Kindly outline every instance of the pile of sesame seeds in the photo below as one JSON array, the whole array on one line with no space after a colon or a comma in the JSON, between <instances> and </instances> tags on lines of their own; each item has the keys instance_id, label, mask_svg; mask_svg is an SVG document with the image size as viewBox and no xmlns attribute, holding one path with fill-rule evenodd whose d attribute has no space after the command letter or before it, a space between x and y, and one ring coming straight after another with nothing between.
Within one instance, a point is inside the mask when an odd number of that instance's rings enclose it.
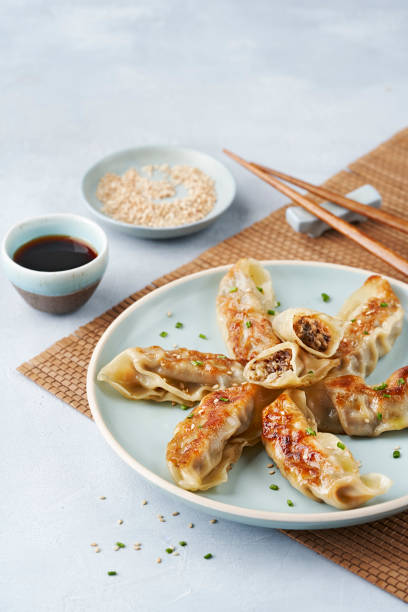
<instances>
[{"instance_id":1,"label":"pile of sesame seeds","mask_svg":"<svg viewBox=\"0 0 408 612\"><path fill-rule=\"evenodd\" d=\"M143 175L133 168L128 169L122 176L112 173L105 174L100 180L97 187L96 195L103 205L102 212L116 220L136 225L148 227L173 227L192 223L205 217L212 210L217 199L213 180L199 169L186 165L179 165L171 167L167 164L146 166L142 168ZM184 197L177 197L177 186L183 186L187 193ZM158 172L162 178L154 178Z\"/></svg>"}]
</instances>

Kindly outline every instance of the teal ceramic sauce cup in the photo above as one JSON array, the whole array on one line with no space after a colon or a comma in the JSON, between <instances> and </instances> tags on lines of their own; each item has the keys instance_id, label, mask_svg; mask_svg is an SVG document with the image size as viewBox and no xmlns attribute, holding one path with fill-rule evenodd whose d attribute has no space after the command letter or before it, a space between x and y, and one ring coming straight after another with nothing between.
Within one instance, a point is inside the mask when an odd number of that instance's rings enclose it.
<instances>
[{"instance_id":1,"label":"teal ceramic sauce cup","mask_svg":"<svg viewBox=\"0 0 408 612\"><path fill-rule=\"evenodd\" d=\"M105 271L108 260L108 246L106 234L96 223L83 217L71 214L52 214L44 216L31 218L18 223L10 229L3 240L1 257L4 269L7 276L16 289L29 304L36 309L56 314L62 314L74 311L81 306L91 297L99 283ZM48 235L60 235L69 236L84 241L96 251L97 255L93 260L77 268L55 272L31 270L20 265L13 260L14 253L23 245L30 241Z\"/></svg>"}]
</instances>

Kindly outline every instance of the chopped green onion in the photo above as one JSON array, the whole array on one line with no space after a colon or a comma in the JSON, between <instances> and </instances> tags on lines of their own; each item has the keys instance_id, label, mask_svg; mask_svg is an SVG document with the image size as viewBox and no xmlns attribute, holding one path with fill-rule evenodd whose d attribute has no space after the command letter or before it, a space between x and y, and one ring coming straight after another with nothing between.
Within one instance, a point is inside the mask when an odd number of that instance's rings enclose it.
<instances>
[{"instance_id":1,"label":"chopped green onion","mask_svg":"<svg viewBox=\"0 0 408 612\"><path fill-rule=\"evenodd\" d=\"M191 413L185 417L190 419L193 418L194 414L193 416L193 413Z\"/></svg>"},{"instance_id":2,"label":"chopped green onion","mask_svg":"<svg viewBox=\"0 0 408 612\"><path fill-rule=\"evenodd\" d=\"M169 547L165 549L166 553L170 554L174 552L174 548L170 547Z\"/></svg>"},{"instance_id":3,"label":"chopped green onion","mask_svg":"<svg viewBox=\"0 0 408 612\"><path fill-rule=\"evenodd\" d=\"M217 355L215 356L219 359L226 359L228 358L224 355Z\"/></svg>"},{"instance_id":4,"label":"chopped green onion","mask_svg":"<svg viewBox=\"0 0 408 612\"><path fill-rule=\"evenodd\" d=\"M202 366L204 365L202 361L197 360L193 360L192 362L191 360L192 365L197 366Z\"/></svg>"},{"instance_id":5,"label":"chopped green onion","mask_svg":"<svg viewBox=\"0 0 408 612\"><path fill-rule=\"evenodd\" d=\"M164 331L163 331L159 334L161 338L162 336L163 338L168 336L168 332Z\"/></svg>"},{"instance_id":6,"label":"chopped green onion","mask_svg":"<svg viewBox=\"0 0 408 612\"><path fill-rule=\"evenodd\" d=\"M352 321L350 322L354 322L353 323L357 320L355 318L350 320Z\"/></svg>"},{"instance_id":7,"label":"chopped green onion","mask_svg":"<svg viewBox=\"0 0 408 612\"><path fill-rule=\"evenodd\" d=\"M383 397L386 398L391 398L391 395L389 394L385 394L384 392Z\"/></svg>"},{"instance_id":8,"label":"chopped green onion","mask_svg":"<svg viewBox=\"0 0 408 612\"><path fill-rule=\"evenodd\" d=\"M120 548L125 548L125 544L121 542L116 542L116 546L118 546Z\"/></svg>"},{"instance_id":9,"label":"chopped green onion","mask_svg":"<svg viewBox=\"0 0 408 612\"><path fill-rule=\"evenodd\" d=\"M182 404L181 403L180 408L183 410L187 410L191 407Z\"/></svg>"},{"instance_id":10,"label":"chopped green onion","mask_svg":"<svg viewBox=\"0 0 408 612\"><path fill-rule=\"evenodd\" d=\"M307 435L316 436L316 431L313 429L309 427L307 427L306 430Z\"/></svg>"},{"instance_id":11,"label":"chopped green onion","mask_svg":"<svg viewBox=\"0 0 408 612\"><path fill-rule=\"evenodd\" d=\"M176 322L175 327L176 328L181 329L179 328L183 328L183 323L181 322Z\"/></svg>"},{"instance_id":12,"label":"chopped green onion","mask_svg":"<svg viewBox=\"0 0 408 612\"><path fill-rule=\"evenodd\" d=\"M385 302L381 302L380 305L382 307L387 307L388 305L389 304Z\"/></svg>"},{"instance_id":13,"label":"chopped green onion","mask_svg":"<svg viewBox=\"0 0 408 612\"><path fill-rule=\"evenodd\" d=\"M109 571L108 570L107 575L112 576L118 575L117 574L117 572L115 571L111 571L113 570Z\"/></svg>"},{"instance_id":14,"label":"chopped green onion","mask_svg":"<svg viewBox=\"0 0 408 612\"><path fill-rule=\"evenodd\" d=\"M202 425L198 425L198 429L202 429L204 427Z\"/></svg>"},{"instance_id":15,"label":"chopped green onion","mask_svg":"<svg viewBox=\"0 0 408 612\"><path fill-rule=\"evenodd\" d=\"M374 390L376 391L383 390L387 388L387 384L388 383L384 382L379 385L373 387Z\"/></svg>"},{"instance_id":16,"label":"chopped green onion","mask_svg":"<svg viewBox=\"0 0 408 612\"><path fill-rule=\"evenodd\" d=\"M179 544L180 546L185 547L187 544L187 542L185 541L180 541Z\"/></svg>"},{"instance_id":17,"label":"chopped green onion","mask_svg":"<svg viewBox=\"0 0 408 612\"><path fill-rule=\"evenodd\" d=\"M228 292L232 293L237 292L238 288L236 287L235 287L229 290L231 291Z\"/></svg>"},{"instance_id":18,"label":"chopped green onion","mask_svg":"<svg viewBox=\"0 0 408 612\"><path fill-rule=\"evenodd\" d=\"M210 553L206 553L208 554L204 555L204 559L210 559L214 556Z\"/></svg>"},{"instance_id":19,"label":"chopped green onion","mask_svg":"<svg viewBox=\"0 0 408 612\"><path fill-rule=\"evenodd\" d=\"M309 370L308 373L308 374L312 374L315 372L313 370Z\"/></svg>"},{"instance_id":20,"label":"chopped green onion","mask_svg":"<svg viewBox=\"0 0 408 612\"><path fill-rule=\"evenodd\" d=\"M337 443L337 447L341 449L341 450L345 450L346 447L345 444L340 441L338 442Z\"/></svg>"},{"instance_id":21,"label":"chopped green onion","mask_svg":"<svg viewBox=\"0 0 408 612\"><path fill-rule=\"evenodd\" d=\"M218 400L225 402L229 402L229 398L223 397L221 397L217 399L220 399Z\"/></svg>"},{"instance_id":22,"label":"chopped green onion","mask_svg":"<svg viewBox=\"0 0 408 612\"><path fill-rule=\"evenodd\" d=\"M324 303L325 302L329 302L331 298L330 297L328 294L323 292L322 294L321 292L321 297Z\"/></svg>"},{"instance_id":23,"label":"chopped green onion","mask_svg":"<svg viewBox=\"0 0 408 612\"><path fill-rule=\"evenodd\" d=\"M252 322L250 321L246 321L246 327L248 328L252 327Z\"/></svg>"},{"instance_id":24,"label":"chopped green onion","mask_svg":"<svg viewBox=\"0 0 408 612\"><path fill-rule=\"evenodd\" d=\"M394 450L393 453L393 458L400 458L401 454L399 450Z\"/></svg>"},{"instance_id":25,"label":"chopped green onion","mask_svg":"<svg viewBox=\"0 0 408 612\"><path fill-rule=\"evenodd\" d=\"M206 335L201 333L199 334L199 338L207 340L208 339Z\"/></svg>"},{"instance_id":26,"label":"chopped green onion","mask_svg":"<svg viewBox=\"0 0 408 612\"><path fill-rule=\"evenodd\" d=\"M257 286L257 290L262 293L264 292L262 291L264 291L262 287Z\"/></svg>"},{"instance_id":27,"label":"chopped green onion","mask_svg":"<svg viewBox=\"0 0 408 612\"><path fill-rule=\"evenodd\" d=\"M399 378L398 380L398 384L400 385L404 385L406 382L404 378Z\"/></svg>"},{"instance_id":28,"label":"chopped green onion","mask_svg":"<svg viewBox=\"0 0 408 612\"><path fill-rule=\"evenodd\" d=\"M271 316L275 315L275 310L269 309L267 312L268 315L273 315Z\"/></svg>"},{"instance_id":29,"label":"chopped green onion","mask_svg":"<svg viewBox=\"0 0 408 612\"><path fill-rule=\"evenodd\" d=\"M382 413L378 412L377 415L377 420L380 421L382 420Z\"/></svg>"},{"instance_id":30,"label":"chopped green onion","mask_svg":"<svg viewBox=\"0 0 408 612\"><path fill-rule=\"evenodd\" d=\"M364 335L369 335L369 332L365 330L363 332Z\"/></svg>"},{"instance_id":31,"label":"chopped green onion","mask_svg":"<svg viewBox=\"0 0 408 612\"><path fill-rule=\"evenodd\" d=\"M276 304L276 307L280 307L281 306L281 302L279 300Z\"/></svg>"},{"instance_id":32,"label":"chopped green onion","mask_svg":"<svg viewBox=\"0 0 408 612\"><path fill-rule=\"evenodd\" d=\"M275 484L272 484L268 487L272 490L279 490L279 486Z\"/></svg>"},{"instance_id":33,"label":"chopped green onion","mask_svg":"<svg viewBox=\"0 0 408 612\"><path fill-rule=\"evenodd\" d=\"M287 505L291 507L295 506L294 505L293 501L289 499L287 501Z\"/></svg>"}]
</instances>

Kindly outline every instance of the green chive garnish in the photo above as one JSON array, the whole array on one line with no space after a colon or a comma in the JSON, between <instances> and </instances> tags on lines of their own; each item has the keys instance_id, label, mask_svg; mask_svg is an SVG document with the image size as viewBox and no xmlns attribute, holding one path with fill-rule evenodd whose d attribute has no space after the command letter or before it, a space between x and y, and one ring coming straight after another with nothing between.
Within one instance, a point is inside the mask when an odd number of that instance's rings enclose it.
<instances>
[{"instance_id":1,"label":"green chive garnish","mask_svg":"<svg viewBox=\"0 0 408 612\"><path fill-rule=\"evenodd\" d=\"M279 490L279 486L275 484L272 484L268 487L272 490Z\"/></svg>"},{"instance_id":2,"label":"green chive garnish","mask_svg":"<svg viewBox=\"0 0 408 612\"><path fill-rule=\"evenodd\" d=\"M221 397L217 399L220 399L218 400L225 402L229 402L229 398Z\"/></svg>"},{"instance_id":3,"label":"green chive garnish","mask_svg":"<svg viewBox=\"0 0 408 612\"><path fill-rule=\"evenodd\" d=\"M400 385L404 385L406 381L405 380L404 378L399 378L398 380L398 384Z\"/></svg>"},{"instance_id":4,"label":"green chive garnish","mask_svg":"<svg viewBox=\"0 0 408 612\"><path fill-rule=\"evenodd\" d=\"M341 449L341 450L345 450L346 447L345 444L340 441L338 442L337 443L337 447Z\"/></svg>"},{"instance_id":5,"label":"green chive garnish","mask_svg":"<svg viewBox=\"0 0 408 612\"><path fill-rule=\"evenodd\" d=\"M191 413L185 417L190 419L193 418L194 414L193 416L193 413Z\"/></svg>"},{"instance_id":6,"label":"green chive garnish","mask_svg":"<svg viewBox=\"0 0 408 612\"><path fill-rule=\"evenodd\" d=\"M164 331L163 331L159 334L161 338L162 336L163 338L168 336L168 332Z\"/></svg>"},{"instance_id":7,"label":"green chive garnish","mask_svg":"<svg viewBox=\"0 0 408 612\"><path fill-rule=\"evenodd\" d=\"M307 435L316 436L316 431L309 427L307 427L306 430Z\"/></svg>"},{"instance_id":8,"label":"green chive garnish","mask_svg":"<svg viewBox=\"0 0 408 612\"><path fill-rule=\"evenodd\" d=\"M236 287L235 287L229 290L231 291L228 292L232 293L237 292L238 288Z\"/></svg>"},{"instance_id":9,"label":"green chive garnish","mask_svg":"<svg viewBox=\"0 0 408 612\"><path fill-rule=\"evenodd\" d=\"M291 507L295 506L294 505L293 501L289 499L287 499L287 505Z\"/></svg>"},{"instance_id":10,"label":"green chive garnish","mask_svg":"<svg viewBox=\"0 0 408 612\"><path fill-rule=\"evenodd\" d=\"M182 404L181 403L180 408L183 410L188 410L189 408L190 407Z\"/></svg>"},{"instance_id":11,"label":"green chive garnish","mask_svg":"<svg viewBox=\"0 0 408 612\"><path fill-rule=\"evenodd\" d=\"M124 548L125 546L125 544L121 542L116 542L116 546L118 546L120 548Z\"/></svg>"},{"instance_id":12,"label":"green chive garnish","mask_svg":"<svg viewBox=\"0 0 408 612\"><path fill-rule=\"evenodd\" d=\"M276 304L276 307L280 307L281 306L281 302L279 300Z\"/></svg>"},{"instance_id":13,"label":"green chive garnish","mask_svg":"<svg viewBox=\"0 0 408 612\"><path fill-rule=\"evenodd\" d=\"M250 321L246 321L246 327L248 328L252 327L252 322Z\"/></svg>"},{"instance_id":14,"label":"green chive garnish","mask_svg":"<svg viewBox=\"0 0 408 612\"><path fill-rule=\"evenodd\" d=\"M322 294L321 292L321 297L324 303L325 302L329 302L331 298L330 297L328 294L323 292Z\"/></svg>"},{"instance_id":15,"label":"green chive garnish","mask_svg":"<svg viewBox=\"0 0 408 612\"><path fill-rule=\"evenodd\" d=\"M206 553L208 554L204 555L204 559L210 559L214 556L210 553Z\"/></svg>"},{"instance_id":16,"label":"green chive garnish","mask_svg":"<svg viewBox=\"0 0 408 612\"><path fill-rule=\"evenodd\" d=\"M369 335L369 332L365 330L363 332L364 335Z\"/></svg>"},{"instance_id":17,"label":"green chive garnish","mask_svg":"<svg viewBox=\"0 0 408 612\"><path fill-rule=\"evenodd\" d=\"M191 365L198 366L203 366L203 362L198 360L194 360L190 362L193 364Z\"/></svg>"},{"instance_id":18,"label":"green chive garnish","mask_svg":"<svg viewBox=\"0 0 408 612\"><path fill-rule=\"evenodd\" d=\"M264 291L262 287L257 286L257 290L262 293L264 292L262 291Z\"/></svg>"},{"instance_id":19,"label":"green chive garnish","mask_svg":"<svg viewBox=\"0 0 408 612\"><path fill-rule=\"evenodd\" d=\"M308 374L312 374L315 372L313 370L309 370L308 373Z\"/></svg>"},{"instance_id":20,"label":"green chive garnish","mask_svg":"<svg viewBox=\"0 0 408 612\"><path fill-rule=\"evenodd\" d=\"M216 357L219 359L226 359L228 358L224 355L217 355Z\"/></svg>"},{"instance_id":21,"label":"green chive garnish","mask_svg":"<svg viewBox=\"0 0 408 612\"><path fill-rule=\"evenodd\" d=\"M380 305L382 307L387 307L388 305L389 304L385 302L381 302Z\"/></svg>"},{"instance_id":22,"label":"green chive garnish","mask_svg":"<svg viewBox=\"0 0 408 612\"><path fill-rule=\"evenodd\" d=\"M180 541L179 544L180 546L185 547L187 544L187 542L185 541Z\"/></svg>"},{"instance_id":23,"label":"green chive garnish","mask_svg":"<svg viewBox=\"0 0 408 612\"><path fill-rule=\"evenodd\" d=\"M377 413L377 420L380 421L382 420L382 413Z\"/></svg>"},{"instance_id":24,"label":"green chive garnish","mask_svg":"<svg viewBox=\"0 0 408 612\"><path fill-rule=\"evenodd\" d=\"M199 334L199 338L207 340L208 339L206 335L201 333Z\"/></svg>"},{"instance_id":25,"label":"green chive garnish","mask_svg":"<svg viewBox=\"0 0 408 612\"><path fill-rule=\"evenodd\" d=\"M387 384L388 383L384 382L379 385L373 387L374 390L376 391L383 390L387 388Z\"/></svg>"},{"instance_id":26,"label":"green chive garnish","mask_svg":"<svg viewBox=\"0 0 408 612\"><path fill-rule=\"evenodd\" d=\"M107 575L112 576L118 575L117 574L117 572L115 571L111 571L113 570L109 571L108 570Z\"/></svg>"},{"instance_id":27,"label":"green chive garnish","mask_svg":"<svg viewBox=\"0 0 408 612\"><path fill-rule=\"evenodd\" d=\"M275 315L275 310L270 309L267 311L268 315L273 315L271 316Z\"/></svg>"},{"instance_id":28,"label":"green chive garnish","mask_svg":"<svg viewBox=\"0 0 408 612\"><path fill-rule=\"evenodd\" d=\"M389 394L385 394L384 392L383 397L386 398L391 398L391 395Z\"/></svg>"},{"instance_id":29,"label":"green chive garnish","mask_svg":"<svg viewBox=\"0 0 408 612\"><path fill-rule=\"evenodd\" d=\"M350 320L352 321L350 322L354 322L353 323L357 320L355 318Z\"/></svg>"},{"instance_id":30,"label":"green chive garnish","mask_svg":"<svg viewBox=\"0 0 408 612\"><path fill-rule=\"evenodd\" d=\"M393 458L400 458L401 454L399 450L394 450L393 453Z\"/></svg>"},{"instance_id":31,"label":"green chive garnish","mask_svg":"<svg viewBox=\"0 0 408 612\"><path fill-rule=\"evenodd\" d=\"M166 553L170 554L174 552L174 548L170 547L169 547L165 549Z\"/></svg>"},{"instance_id":32,"label":"green chive garnish","mask_svg":"<svg viewBox=\"0 0 408 612\"><path fill-rule=\"evenodd\" d=\"M181 329L179 328L183 328L183 323L181 322L176 322L175 327L176 328Z\"/></svg>"}]
</instances>

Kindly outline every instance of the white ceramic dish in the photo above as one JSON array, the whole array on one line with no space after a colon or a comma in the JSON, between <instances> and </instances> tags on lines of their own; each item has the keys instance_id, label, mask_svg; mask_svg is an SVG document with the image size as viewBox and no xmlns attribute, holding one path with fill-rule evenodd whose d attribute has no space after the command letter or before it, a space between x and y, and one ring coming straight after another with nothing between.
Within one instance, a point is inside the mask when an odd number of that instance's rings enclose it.
<instances>
[{"instance_id":1,"label":"white ceramic dish","mask_svg":"<svg viewBox=\"0 0 408 612\"><path fill-rule=\"evenodd\" d=\"M362 460L362 472L381 472L392 478L393 484L388 493L355 510L340 511L302 496L278 473L271 476L266 466L270 462L261 445L245 450L240 460L232 469L227 483L203 493L188 492L176 486L169 475L165 460L166 445L178 421L185 419L186 413L168 404L128 401L107 386L96 382L97 371L119 352L129 346L160 344L165 348L171 348L173 343L190 348L220 352L225 350L215 319L215 300L218 284L227 267L221 267L185 277L156 290L138 301L121 314L105 332L95 348L88 370L87 389L90 408L101 433L119 456L144 477L164 490L213 515L260 526L300 529L338 527L371 521L396 513L408 507L408 431L390 432L376 439L352 438L343 435L356 458ZM272 276L277 296L283 308L301 305L335 314L348 295L363 283L370 273L363 270L325 263L286 261L265 262ZM408 363L408 327L405 321L403 331L390 353L381 360L369 381L374 384L382 381L397 368ZM408 313L408 285L389 278L404 307ZM401 446L401 458L393 460L392 453L396 446ZM333 299L323 305L321 292L327 292ZM273 482L279 485L279 491L271 491L268 486ZM183 330L173 327L178 320L184 323ZM294 501L294 508L289 508L285 502L289 498ZM158 336L162 330L170 332L166 339ZM207 334L208 340L199 339L198 333ZM175 314L167 318L168 310Z\"/></svg>"},{"instance_id":2,"label":"white ceramic dish","mask_svg":"<svg viewBox=\"0 0 408 612\"><path fill-rule=\"evenodd\" d=\"M82 192L86 202L91 211L100 220L139 238L160 239L174 238L198 232L217 220L220 215L224 213L231 204L235 196L236 188L235 181L228 169L221 163L209 155L187 148L168 146L144 146L116 152L102 159L88 170L82 181ZM196 222L180 226L164 228L155 228L139 226L115 220L101 212L101 203L96 196L96 191L99 180L108 172L122 174L131 167L141 170L144 165L162 165L160 164L179 165L188 165L199 168L214 180L217 197L214 207L207 216Z\"/></svg>"}]
</instances>

